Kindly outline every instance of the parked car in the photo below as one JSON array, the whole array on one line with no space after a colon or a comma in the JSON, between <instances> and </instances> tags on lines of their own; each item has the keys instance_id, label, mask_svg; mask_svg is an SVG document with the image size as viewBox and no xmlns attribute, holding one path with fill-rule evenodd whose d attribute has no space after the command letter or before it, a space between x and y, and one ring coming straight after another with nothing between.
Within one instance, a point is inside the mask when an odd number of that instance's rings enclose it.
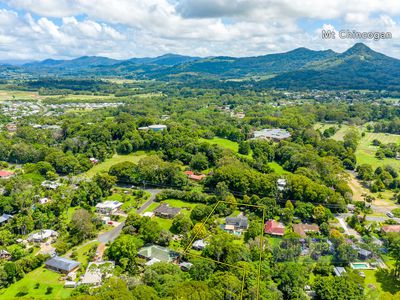
<instances>
[{"instance_id":1,"label":"parked car","mask_svg":"<svg viewBox=\"0 0 400 300\"><path fill-rule=\"evenodd\" d=\"M387 212L386 214L389 218L393 218L394 216L391 212Z\"/></svg>"}]
</instances>

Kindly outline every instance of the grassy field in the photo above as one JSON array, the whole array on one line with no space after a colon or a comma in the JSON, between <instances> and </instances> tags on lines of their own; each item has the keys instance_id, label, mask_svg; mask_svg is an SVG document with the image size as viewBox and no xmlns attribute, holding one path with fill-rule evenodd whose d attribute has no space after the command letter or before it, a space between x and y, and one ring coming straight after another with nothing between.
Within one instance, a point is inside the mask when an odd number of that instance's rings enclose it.
<instances>
[{"instance_id":1,"label":"grassy field","mask_svg":"<svg viewBox=\"0 0 400 300\"><path fill-rule=\"evenodd\" d=\"M86 172L80 175L86 178L91 178L97 174L97 173L104 172L108 172L109 169L114 165L123 162L130 162L137 163L140 159L145 157L146 156L145 152L141 151L140 151L127 155L123 155L115 154L112 158L108 159L107 159L103 162L96 165L92 168Z\"/></svg>"},{"instance_id":2,"label":"grassy field","mask_svg":"<svg viewBox=\"0 0 400 300\"><path fill-rule=\"evenodd\" d=\"M380 141L384 144L393 143L400 144L400 135L389 134L381 133L377 133L365 132L365 136L361 138L360 143L355 154L357 158L358 164L366 163L371 164L375 168L379 166L390 165L396 168L396 169L400 169L400 161L393 158L386 158L381 160L376 158L375 154L378 148L378 147L370 145L375 138Z\"/></svg>"},{"instance_id":3,"label":"grassy field","mask_svg":"<svg viewBox=\"0 0 400 300\"><path fill-rule=\"evenodd\" d=\"M271 162L268 164L275 172L276 173L280 175L287 174L291 173L290 172L283 169L283 167L276 162Z\"/></svg>"},{"instance_id":4,"label":"grassy field","mask_svg":"<svg viewBox=\"0 0 400 300\"><path fill-rule=\"evenodd\" d=\"M374 139L378 140L384 144L393 143L400 144L400 135L391 134L383 133L379 133L367 132L365 127L361 126L356 127L360 133L364 132L365 136L361 137L358 147L355 153L357 160L357 164L371 164L373 168L380 166L391 165L400 170L400 161L393 158L386 158L382 160L376 158L375 154L378 148L379 147L374 146L371 144ZM318 123L314 125L314 129L319 129L322 133L326 128L333 127L338 128L338 130L332 138L339 141L344 139L342 138L348 130L353 127L346 125L342 125L339 127L339 125L335 124Z\"/></svg>"},{"instance_id":5,"label":"grassy field","mask_svg":"<svg viewBox=\"0 0 400 300\"><path fill-rule=\"evenodd\" d=\"M211 144L215 144L223 148L229 149L238 154L238 150L239 144L236 142L231 141L226 139L216 137L212 139L206 139L202 138L198 140L201 142L206 142ZM289 173L290 172L284 170L279 164L275 162L270 162L269 165L276 173L280 174L280 175ZM252 152L251 152L247 155L237 154L243 157L250 158L252 157Z\"/></svg>"},{"instance_id":6,"label":"grassy field","mask_svg":"<svg viewBox=\"0 0 400 300\"><path fill-rule=\"evenodd\" d=\"M169 231L172 225L173 220L171 219L166 219L158 217L155 217L153 218L161 227L162 228L168 231Z\"/></svg>"},{"instance_id":7,"label":"grassy field","mask_svg":"<svg viewBox=\"0 0 400 300\"><path fill-rule=\"evenodd\" d=\"M77 261L78 261L82 264L87 264L88 262L87 252L95 245L96 245L96 248L99 244L99 242L95 241L92 242L87 244L81 247L78 247L76 251L77 253Z\"/></svg>"},{"instance_id":8,"label":"grassy field","mask_svg":"<svg viewBox=\"0 0 400 300\"><path fill-rule=\"evenodd\" d=\"M22 91L6 90L0 90L0 101L15 100L35 100L40 99L40 97L37 92Z\"/></svg>"},{"instance_id":9,"label":"grassy field","mask_svg":"<svg viewBox=\"0 0 400 300\"><path fill-rule=\"evenodd\" d=\"M219 146L223 148L229 149L236 153L238 153L239 144L237 142L231 141L227 139L215 137L212 139L207 139L201 138L200 137L199 142L205 142L210 144L214 144ZM249 155L245 155L239 154L241 156L250 158L251 157L251 153L250 151Z\"/></svg>"},{"instance_id":10,"label":"grassy field","mask_svg":"<svg viewBox=\"0 0 400 300\"><path fill-rule=\"evenodd\" d=\"M144 212L151 212L156 209L159 205L159 203L157 202L153 202L147 209L146 208Z\"/></svg>"},{"instance_id":11,"label":"grassy field","mask_svg":"<svg viewBox=\"0 0 400 300\"><path fill-rule=\"evenodd\" d=\"M26 274L24 278L8 287L6 290L0 291L0 299L4 300L15 299L63 299L68 298L73 290L71 289L64 289L63 285L64 282L59 280L61 274L45 269L43 266L37 269L27 274ZM29 293L25 295L20 293L25 290ZM48 293L47 288L52 288L51 293ZM36 283L40 283L39 284L36 289Z\"/></svg>"}]
</instances>

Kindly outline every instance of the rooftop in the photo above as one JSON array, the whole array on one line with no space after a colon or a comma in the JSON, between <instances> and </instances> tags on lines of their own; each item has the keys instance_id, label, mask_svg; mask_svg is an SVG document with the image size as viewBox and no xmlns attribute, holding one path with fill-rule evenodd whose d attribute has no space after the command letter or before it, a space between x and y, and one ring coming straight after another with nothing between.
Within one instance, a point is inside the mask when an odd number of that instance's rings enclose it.
<instances>
[{"instance_id":1,"label":"rooftop","mask_svg":"<svg viewBox=\"0 0 400 300\"><path fill-rule=\"evenodd\" d=\"M282 139L286 139L292 136L291 135L287 130L276 128L274 129L263 129L258 131L254 131L254 138L268 138L281 140Z\"/></svg>"},{"instance_id":2,"label":"rooftop","mask_svg":"<svg viewBox=\"0 0 400 300\"><path fill-rule=\"evenodd\" d=\"M115 209L119 208L121 205L122 207L122 203L118 201L107 201L99 203L96 206L96 208Z\"/></svg>"},{"instance_id":3,"label":"rooftop","mask_svg":"<svg viewBox=\"0 0 400 300\"><path fill-rule=\"evenodd\" d=\"M182 209L174 207L170 207L168 204L164 203L163 203L155 209L154 212L156 214L166 215L173 216L177 215L180 211Z\"/></svg>"},{"instance_id":4,"label":"rooftop","mask_svg":"<svg viewBox=\"0 0 400 300\"><path fill-rule=\"evenodd\" d=\"M3 170L0 170L0 177L8 177L14 175L14 173L12 172L7 171Z\"/></svg>"},{"instance_id":5,"label":"rooftop","mask_svg":"<svg viewBox=\"0 0 400 300\"><path fill-rule=\"evenodd\" d=\"M386 225L381 227L381 230L386 233L393 232L400 232L400 225Z\"/></svg>"},{"instance_id":6,"label":"rooftop","mask_svg":"<svg viewBox=\"0 0 400 300\"><path fill-rule=\"evenodd\" d=\"M138 252L140 256L144 257L147 259L152 260L154 259L163 262L170 262L178 258L179 254L167 248L157 245L149 245L151 246L146 246L142 248Z\"/></svg>"},{"instance_id":7,"label":"rooftop","mask_svg":"<svg viewBox=\"0 0 400 300\"><path fill-rule=\"evenodd\" d=\"M2 213L4 214L0 216L0 223L6 222L8 219L12 218L12 215Z\"/></svg>"},{"instance_id":8,"label":"rooftop","mask_svg":"<svg viewBox=\"0 0 400 300\"><path fill-rule=\"evenodd\" d=\"M248 218L243 216L240 217L226 218L226 225L234 225L232 226L243 228L247 228L248 226Z\"/></svg>"},{"instance_id":9,"label":"rooftop","mask_svg":"<svg viewBox=\"0 0 400 300\"><path fill-rule=\"evenodd\" d=\"M74 269L80 265L80 263L76 261L61 257L57 256L54 257L46 261L45 264L48 267L69 272L70 271Z\"/></svg>"},{"instance_id":10,"label":"rooftop","mask_svg":"<svg viewBox=\"0 0 400 300\"><path fill-rule=\"evenodd\" d=\"M269 234L282 236L284 235L285 227L283 224L272 219L267 221L264 228L265 232Z\"/></svg>"},{"instance_id":11,"label":"rooftop","mask_svg":"<svg viewBox=\"0 0 400 300\"><path fill-rule=\"evenodd\" d=\"M309 232L319 232L319 226L316 224L293 224L293 231L300 235L302 237L306 237L308 231Z\"/></svg>"},{"instance_id":12,"label":"rooftop","mask_svg":"<svg viewBox=\"0 0 400 300\"><path fill-rule=\"evenodd\" d=\"M52 236L58 235L58 233L56 231L48 229L44 229L46 230L41 230L35 233L32 233L28 238L29 241L34 240L44 240Z\"/></svg>"}]
</instances>

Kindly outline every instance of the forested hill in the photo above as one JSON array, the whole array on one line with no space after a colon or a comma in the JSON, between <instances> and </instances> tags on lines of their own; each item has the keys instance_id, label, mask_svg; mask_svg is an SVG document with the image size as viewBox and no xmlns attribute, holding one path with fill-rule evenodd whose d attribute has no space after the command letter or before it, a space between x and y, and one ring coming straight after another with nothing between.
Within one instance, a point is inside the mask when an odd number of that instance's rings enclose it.
<instances>
[{"instance_id":1,"label":"forested hill","mask_svg":"<svg viewBox=\"0 0 400 300\"><path fill-rule=\"evenodd\" d=\"M299 48L288 52L254 57L228 57L224 56L203 58L170 54L152 58L134 58L127 60L115 60L103 57L83 57L72 60L48 60L26 64L22 66L14 66L0 67L0 78L22 73L31 76L51 76L64 77L68 76L91 77L102 77L107 76L140 79L153 79L205 85L218 84L251 85L262 88L269 87L300 89L306 88L323 89L386 89L391 90L400 88L400 60L386 56L371 49L362 43L358 43L343 53L337 53L331 50L321 51L315 51L304 48Z\"/></svg>"}]
</instances>

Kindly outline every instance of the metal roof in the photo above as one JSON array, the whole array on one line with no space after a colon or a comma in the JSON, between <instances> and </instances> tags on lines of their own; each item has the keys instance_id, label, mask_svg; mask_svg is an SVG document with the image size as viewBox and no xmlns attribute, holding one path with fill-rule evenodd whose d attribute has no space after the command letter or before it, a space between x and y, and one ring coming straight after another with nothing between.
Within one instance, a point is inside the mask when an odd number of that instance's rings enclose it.
<instances>
[{"instance_id":1,"label":"metal roof","mask_svg":"<svg viewBox=\"0 0 400 300\"><path fill-rule=\"evenodd\" d=\"M80 265L80 263L76 261L61 257L57 256L54 257L50 259L45 262L45 265L53 268L61 270L68 271L68 272L74 269L78 266Z\"/></svg>"}]
</instances>

